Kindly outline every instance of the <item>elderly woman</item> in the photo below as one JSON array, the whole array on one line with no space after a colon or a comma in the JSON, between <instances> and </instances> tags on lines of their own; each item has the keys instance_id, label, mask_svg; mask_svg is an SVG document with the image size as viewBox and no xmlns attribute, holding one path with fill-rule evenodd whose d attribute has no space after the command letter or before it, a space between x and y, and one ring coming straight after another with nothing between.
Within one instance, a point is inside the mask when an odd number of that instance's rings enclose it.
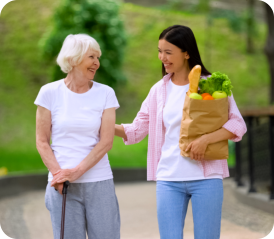
<instances>
[{"instance_id":1,"label":"elderly woman","mask_svg":"<svg viewBox=\"0 0 274 239\"><path fill-rule=\"evenodd\" d=\"M99 239L120 239L120 221L119 208L115 192L112 173L107 153L112 147L114 135L115 111L119 105L113 89L105 85L92 81L100 65L99 60L101 53L100 46L94 38L84 34L67 35L56 62L67 75L66 78L44 85L41 89L35 101L38 106L36 120L36 144L41 157L49 172L45 198L46 207L50 212L54 235L55 239L60 238L63 181L70 180L71 184L68 189L65 225L65 239L85 239L87 232L88 238Z\"/></svg>"}]
</instances>

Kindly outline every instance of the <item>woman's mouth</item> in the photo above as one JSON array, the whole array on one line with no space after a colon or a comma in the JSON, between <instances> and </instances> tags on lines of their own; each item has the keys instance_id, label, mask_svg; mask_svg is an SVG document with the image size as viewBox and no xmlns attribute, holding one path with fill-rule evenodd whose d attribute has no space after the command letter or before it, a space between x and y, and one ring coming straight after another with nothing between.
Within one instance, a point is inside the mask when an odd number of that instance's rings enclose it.
<instances>
[{"instance_id":1,"label":"woman's mouth","mask_svg":"<svg viewBox=\"0 0 274 239\"><path fill-rule=\"evenodd\" d=\"M171 63L163 63L165 68L167 69L171 67L170 66L173 64Z\"/></svg>"},{"instance_id":2,"label":"woman's mouth","mask_svg":"<svg viewBox=\"0 0 274 239\"><path fill-rule=\"evenodd\" d=\"M94 74L95 74L96 70L94 69L87 69Z\"/></svg>"}]
</instances>

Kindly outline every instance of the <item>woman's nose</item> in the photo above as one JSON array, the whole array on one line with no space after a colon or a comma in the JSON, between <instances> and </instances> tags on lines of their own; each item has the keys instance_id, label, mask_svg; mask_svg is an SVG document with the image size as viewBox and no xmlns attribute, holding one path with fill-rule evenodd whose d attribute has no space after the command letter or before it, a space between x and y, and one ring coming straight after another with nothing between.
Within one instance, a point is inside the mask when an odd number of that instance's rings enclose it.
<instances>
[{"instance_id":1,"label":"woman's nose","mask_svg":"<svg viewBox=\"0 0 274 239\"><path fill-rule=\"evenodd\" d=\"M164 60L164 56L161 52L159 55L159 58L162 62Z\"/></svg>"},{"instance_id":2,"label":"woman's nose","mask_svg":"<svg viewBox=\"0 0 274 239\"><path fill-rule=\"evenodd\" d=\"M164 54L162 54L162 61L166 61L167 60L167 56L164 52Z\"/></svg>"},{"instance_id":3,"label":"woman's nose","mask_svg":"<svg viewBox=\"0 0 274 239\"><path fill-rule=\"evenodd\" d=\"M99 59L97 59L94 61L94 65L99 66L100 64Z\"/></svg>"}]
</instances>

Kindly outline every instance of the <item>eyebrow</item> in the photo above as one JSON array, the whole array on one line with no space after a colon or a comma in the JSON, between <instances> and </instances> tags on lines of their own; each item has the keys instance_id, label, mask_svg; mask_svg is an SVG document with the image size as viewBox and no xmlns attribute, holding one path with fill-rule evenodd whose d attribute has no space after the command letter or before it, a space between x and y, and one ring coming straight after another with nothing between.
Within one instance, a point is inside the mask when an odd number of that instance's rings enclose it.
<instances>
[{"instance_id":1,"label":"eyebrow","mask_svg":"<svg viewBox=\"0 0 274 239\"><path fill-rule=\"evenodd\" d=\"M172 50L168 49L167 49L163 51L168 51L172 52ZM158 46L158 50L162 50L159 48Z\"/></svg>"}]
</instances>

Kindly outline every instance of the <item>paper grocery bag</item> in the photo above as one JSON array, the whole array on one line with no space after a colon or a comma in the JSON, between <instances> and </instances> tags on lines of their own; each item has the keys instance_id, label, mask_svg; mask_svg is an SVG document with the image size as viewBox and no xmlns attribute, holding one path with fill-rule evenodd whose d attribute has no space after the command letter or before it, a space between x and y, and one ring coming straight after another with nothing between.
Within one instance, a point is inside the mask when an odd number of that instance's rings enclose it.
<instances>
[{"instance_id":1,"label":"paper grocery bag","mask_svg":"<svg viewBox=\"0 0 274 239\"><path fill-rule=\"evenodd\" d=\"M179 142L179 146L181 150L181 155L186 157L190 157L190 151L186 152L184 151L189 143L193 141L197 138L201 136L215 131L221 128L228 120L228 98L217 99L213 100L200 100L189 98L190 97L186 94L183 110L183 116L181 122L180 135ZM228 140L224 140L213 144L209 144L206 150L204 159L207 160L228 159Z\"/></svg>"}]
</instances>

